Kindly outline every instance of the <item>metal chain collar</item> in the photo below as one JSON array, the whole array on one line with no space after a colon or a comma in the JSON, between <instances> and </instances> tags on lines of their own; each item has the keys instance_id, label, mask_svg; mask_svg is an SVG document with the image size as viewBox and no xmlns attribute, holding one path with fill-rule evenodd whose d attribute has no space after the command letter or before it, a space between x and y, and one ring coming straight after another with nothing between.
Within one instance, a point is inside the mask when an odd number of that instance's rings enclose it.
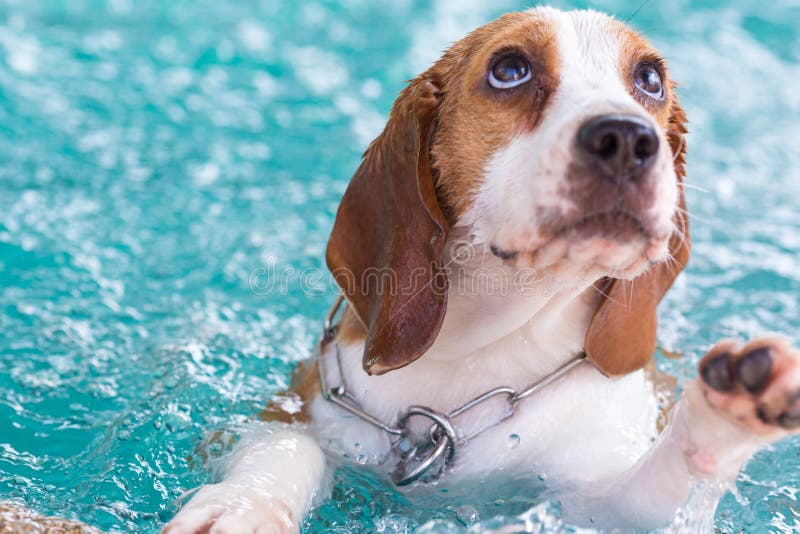
<instances>
[{"instance_id":1,"label":"metal chain collar","mask_svg":"<svg viewBox=\"0 0 800 534\"><path fill-rule=\"evenodd\" d=\"M411 405L399 415L395 423L387 423L366 412L355 397L349 392L342 372L339 343L335 344L335 364L334 371L338 376L338 384L329 385L325 366L324 347L334 340L338 327L334 321L344 302L344 297L339 295L326 318L320 346L319 380L323 397L357 417L396 438L392 444L393 450L401 457L390 478L397 486L405 486L423 478L433 480L439 477L453 460L459 447L465 445L467 441L513 416L519 403L563 376L587 358L583 353L540 380L521 390L511 387L496 387L476 397L447 413L443 413L425 406ZM505 397L507 404L506 411L495 421L466 436L460 436L453 424L453 420L495 397ZM431 423L426 438L422 441L415 442L411 436L409 423L414 417L428 419Z\"/></svg>"}]
</instances>

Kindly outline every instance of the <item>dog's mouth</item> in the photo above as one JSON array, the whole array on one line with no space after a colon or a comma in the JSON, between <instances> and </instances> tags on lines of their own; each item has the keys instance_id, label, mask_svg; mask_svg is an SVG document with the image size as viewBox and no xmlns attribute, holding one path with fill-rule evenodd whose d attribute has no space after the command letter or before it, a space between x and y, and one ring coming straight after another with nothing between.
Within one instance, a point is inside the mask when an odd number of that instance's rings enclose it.
<instances>
[{"instance_id":1,"label":"dog's mouth","mask_svg":"<svg viewBox=\"0 0 800 534\"><path fill-rule=\"evenodd\" d=\"M610 238L622 242L629 241L638 237L649 239L650 235L647 227L639 216L627 210L620 208L587 214L579 219L561 226L553 234L553 238L574 236L580 239L589 239L595 237Z\"/></svg>"},{"instance_id":2,"label":"dog's mouth","mask_svg":"<svg viewBox=\"0 0 800 534\"><path fill-rule=\"evenodd\" d=\"M629 210L617 207L610 210L593 212L560 224L556 225L554 229L548 231L538 246L532 248L516 249L509 249L493 244L489 247L492 254L505 261L513 261L522 254L535 255L555 242L563 242L567 245L582 243L598 239L623 245L628 244L644 244L656 242L666 238L653 236L648 226L640 216Z\"/></svg>"}]
</instances>

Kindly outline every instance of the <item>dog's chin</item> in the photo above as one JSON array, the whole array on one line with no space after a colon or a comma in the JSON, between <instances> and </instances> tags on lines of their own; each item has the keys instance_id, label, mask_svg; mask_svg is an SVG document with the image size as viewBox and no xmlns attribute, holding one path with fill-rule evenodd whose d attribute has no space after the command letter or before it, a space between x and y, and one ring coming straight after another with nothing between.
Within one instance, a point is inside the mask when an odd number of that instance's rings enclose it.
<instances>
[{"instance_id":1,"label":"dog's chin","mask_svg":"<svg viewBox=\"0 0 800 534\"><path fill-rule=\"evenodd\" d=\"M624 242L602 236L575 239L571 236L562 236L553 240L546 245L525 255L524 261L530 262L530 266L538 270L556 269L563 266L569 266L588 273L619 278L633 278L644 272L651 263L647 256L648 244L644 237Z\"/></svg>"},{"instance_id":2,"label":"dog's chin","mask_svg":"<svg viewBox=\"0 0 800 534\"><path fill-rule=\"evenodd\" d=\"M624 279L633 279L642 274L653 265L667 260L669 253L669 237L653 238L649 236L646 230L633 225L629 228L616 226L607 231L578 224L568 230L543 241L540 245L525 247L521 250L506 249L493 245L491 249L493 254L509 265L516 268L531 268L541 272L563 269L587 273L596 276L608 276Z\"/></svg>"}]
</instances>

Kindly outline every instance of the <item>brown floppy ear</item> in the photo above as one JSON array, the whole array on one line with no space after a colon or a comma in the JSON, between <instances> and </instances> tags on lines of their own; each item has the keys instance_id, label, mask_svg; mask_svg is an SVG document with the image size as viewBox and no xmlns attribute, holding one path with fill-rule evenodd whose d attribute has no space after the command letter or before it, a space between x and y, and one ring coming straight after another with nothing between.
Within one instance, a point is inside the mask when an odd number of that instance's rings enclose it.
<instances>
[{"instance_id":1,"label":"brown floppy ear","mask_svg":"<svg viewBox=\"0 0 800 534\"><path fill-rule=\"evenodd\" d=\"M631 282L614 279L606 279L598 283L600 290L607 296L599 306L590 324L585 343L585 354L601 371L610 376L620 376L644 367L656 350L657 305L688 261L690 252L690 236L684 191L686 146L684 137L686 133L686 115L676 100L672 105L667 134L674 158L674 164L679 183L679 196L678 207L673 219L676 229L671 237L669 249L672 259L652 267L643 275Z\"/></svg>"},{"instance_id":2,"label":"brown floppy ear","mask_svg":"<svg viewBox=\"0 0 800 534\"><path fill-rule=\"evenodd\" d=\"M439 331L445 314L447 278L442 267L442 254L449 227L437 200L429 155L430 141L441 96L436 85L425 73L403 90L394 105L384 131L368 148L341 201L326 252L327 264L352 309L367 329L363 366L369 374L382 374L413 362L429 348Z\"/></svg>"}]
</instances>

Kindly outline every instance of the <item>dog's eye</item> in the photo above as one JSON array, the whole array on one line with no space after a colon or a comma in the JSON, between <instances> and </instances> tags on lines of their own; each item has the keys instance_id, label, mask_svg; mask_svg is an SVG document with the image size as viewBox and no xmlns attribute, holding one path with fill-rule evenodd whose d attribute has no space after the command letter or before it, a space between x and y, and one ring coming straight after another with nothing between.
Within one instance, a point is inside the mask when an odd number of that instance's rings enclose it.
<instances>
[{"instance_id":1,"label":"dog's eye","mask_svg":"<svg viewBox=\"0 0 800 534\"><path fill-rule=\"evenodd\" d=\"M637 88L648 96L656 100L662 100L665 95L662 79L660 74L654 65L647 63L643 63L637 67L634 76L634 81Z\"/></svg>"},{"instance_id":2,"label":"dog's eye","mask_svg":"<svg viewBox=\"0 0 800 534\"><path fill-rule=\"evenodd\" d=\"M490 85L497 89L509 89L520 85L531 79L531 71L530 66L524 58L517 54L508 54L498 58L493 64L489 72L488 80Z\"/></svg>"}]
</instances>

